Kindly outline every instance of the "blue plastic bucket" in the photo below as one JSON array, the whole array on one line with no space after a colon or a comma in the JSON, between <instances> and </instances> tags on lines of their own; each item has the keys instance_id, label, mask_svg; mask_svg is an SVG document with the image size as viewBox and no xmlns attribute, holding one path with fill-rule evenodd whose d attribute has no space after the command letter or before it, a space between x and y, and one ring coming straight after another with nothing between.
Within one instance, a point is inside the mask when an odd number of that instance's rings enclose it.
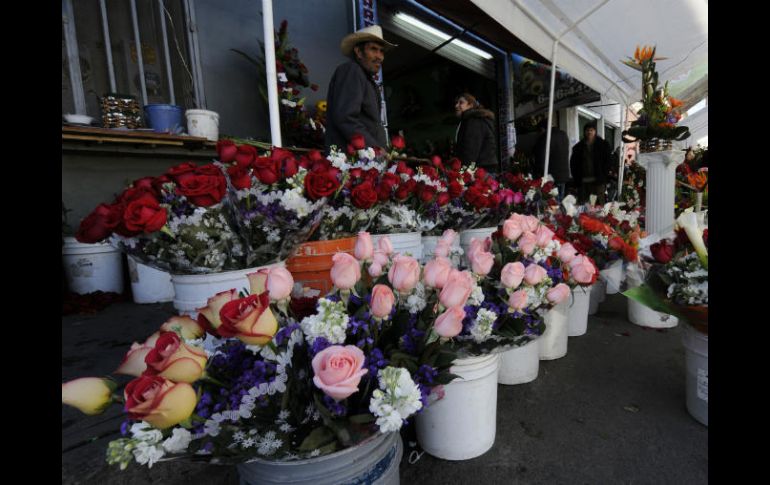
<instances>
[{"instance_id":1,"label":"blue plastic bucket","mask_svg":"<svg viewBox=\"0 0 770 485\"><path fill-rule=\"evenodd\" d=\"M152 104L144 106L145 116L148 125L152 128L154 132L163 133L179 133L183 130L183 126L182 120L184 111L182 107L168 104Z\"/></svg>"}]
</instances>

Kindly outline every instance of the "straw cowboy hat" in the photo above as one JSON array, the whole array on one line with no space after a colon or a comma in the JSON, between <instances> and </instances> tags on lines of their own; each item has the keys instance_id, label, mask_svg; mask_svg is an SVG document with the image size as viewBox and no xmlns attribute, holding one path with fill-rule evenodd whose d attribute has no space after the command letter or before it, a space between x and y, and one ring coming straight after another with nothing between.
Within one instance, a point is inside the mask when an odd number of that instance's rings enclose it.
<instances>
[{"instance_id":1,"label":"straw cowboy hat","mask_svg":"<svg viewBox=\"0 0 770 485\"><path fill-rule=\"evenodd\" d=\"M371 25L348 35L342 39L340 47L343 55L348 56L351 54L354 46L362 42L370 41L382 44L385 50L398 46L388 42L383 38L382 28L378 25Z\"/></svg>"}]
</instances>

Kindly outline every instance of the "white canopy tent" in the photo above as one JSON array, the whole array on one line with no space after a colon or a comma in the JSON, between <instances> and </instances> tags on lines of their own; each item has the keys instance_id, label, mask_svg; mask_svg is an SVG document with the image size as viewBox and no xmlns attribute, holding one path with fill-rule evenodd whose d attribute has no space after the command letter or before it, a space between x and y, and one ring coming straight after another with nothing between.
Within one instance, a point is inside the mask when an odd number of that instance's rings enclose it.
<instances>
[{"instance_id":1,"label":"white canopy tent","mask_svg":"<svg viewBox=\"0 0 770 485\"><path fill-rule=\"evenodd\" d=\"M477 6L544 57L593 89L627 106L641 99L641 73L624 65L620 61L632 56L637 45L657 45L656 56L668 59L657 62L660 84L670 80L670 90L675 93L702 93L708 82L708 0L470 0ZM545 173L547 173L550 151L550 130L546 147ZM551 82L551 105L549 109L549 124L552 117L553 82ZM686 100L686 107L700 100Z\"/></svg>"},{"instance_id":2,"label":"white canopy tent","mask_svg":"<svg viewBox=\"0 0 770 485\"><path fill-rule=\"evenodd\" d=\"M691 136L687 139L685 141L686 146L690 146L695 147L701 139L708 136L708 107L706 107L687 117L679 123L679 125L688 126L690 130Z\"/></svg>"}]
</instances>

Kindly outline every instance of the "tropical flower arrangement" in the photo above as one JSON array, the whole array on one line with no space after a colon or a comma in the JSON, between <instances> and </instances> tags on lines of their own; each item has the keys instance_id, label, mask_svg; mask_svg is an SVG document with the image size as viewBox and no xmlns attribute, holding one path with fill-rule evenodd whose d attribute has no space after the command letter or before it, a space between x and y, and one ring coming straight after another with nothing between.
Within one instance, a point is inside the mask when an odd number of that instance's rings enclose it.
<instances>
[{"instance_id":1,"label":"tropical flower arrangement","mask_svg":"<svg viewBox=\"0 0 770 485\"><path fill-rule=\"evenodd\" d=\"M246 294L233 289L213 295L199 312L197 321L186 317L174 317L143 343L134 344L115 373L136 376L126 386L122 396L115 395L116 384L109 379L83 378L62 384L62 401L89 414L97 414L116 400L122 400L129 419L121 427L124 437L110 443L106 460L123 468L133 461L151 466L161 458L188 457L238 463L254 458L293 460L324 455L356 444L375 434L398 431L406 420L426 406L432 389L455 378L447 371L455 358L449 342L463 327L454 314L468 296L462 282L444 278L439 292L434 275L411 257L393 254L389 239L382 239L375 251L370 235L362 232L357 241L354 255L337 253L330 273L335 288L303 316L296 312L292 296L293 278L284 268L264 269L249 275L251 290ZM205 331L215 338L203 339Z\"/></svg>"},{"instance_id":2,"label":"tropical flower arrangement","mask_svg":"<svg viewBox=\"0 0 770 485\"><path fill-rule=\"evenodd\" d=\"M677 219L677 228L673 237L665 237L643 248L640 252L640 268L643 273L644 285L624 291L625 295L642 303L657 311L675 315L686 320L701 331L707 334L708 322L708 229L703 229L698 225L697 216L692 210L686 210Z\"/></svg>"},{"instance_id":3,"label":"tropical flower arrangement","mask_svg":"<svg viewBox=\"0 0 770 485\"><path fill-rule=\"evenodd\" d=\"M637 114L639 118L631 123L631 127L623 132L623 142L632 143L639 140L645 141L653 139L672 140L684 140L690 136L689 127L675 125L683 118L680 109L683 103L668 94L668 82L661 88L659 84L655 61L667 59L655 57L655 47L645 46L640 49L637 45L634 57L620 62L642 73L642 106Z\"/></svg>"}]
</instances>

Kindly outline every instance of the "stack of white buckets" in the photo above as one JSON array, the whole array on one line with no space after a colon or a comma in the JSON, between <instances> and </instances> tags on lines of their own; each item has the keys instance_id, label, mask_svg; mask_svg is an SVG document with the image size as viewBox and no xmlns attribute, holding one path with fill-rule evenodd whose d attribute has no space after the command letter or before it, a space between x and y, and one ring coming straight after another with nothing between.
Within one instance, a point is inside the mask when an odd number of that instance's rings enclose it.
<instances>
[{"instance_id":1,"label":"stack of white buckets","mask_svg":"<svg viewBox=\"0 0 770 485\"><path fill-rule=\"evenodd\" d=\"M96 291L122 293L124 289L122 258L121 252L107 243L91 244L79 243L74 237L64 237L64 244L62 250L62 260L68 287L73 293L82 294L88 294Z\"/></svg>"}]
</instances>

